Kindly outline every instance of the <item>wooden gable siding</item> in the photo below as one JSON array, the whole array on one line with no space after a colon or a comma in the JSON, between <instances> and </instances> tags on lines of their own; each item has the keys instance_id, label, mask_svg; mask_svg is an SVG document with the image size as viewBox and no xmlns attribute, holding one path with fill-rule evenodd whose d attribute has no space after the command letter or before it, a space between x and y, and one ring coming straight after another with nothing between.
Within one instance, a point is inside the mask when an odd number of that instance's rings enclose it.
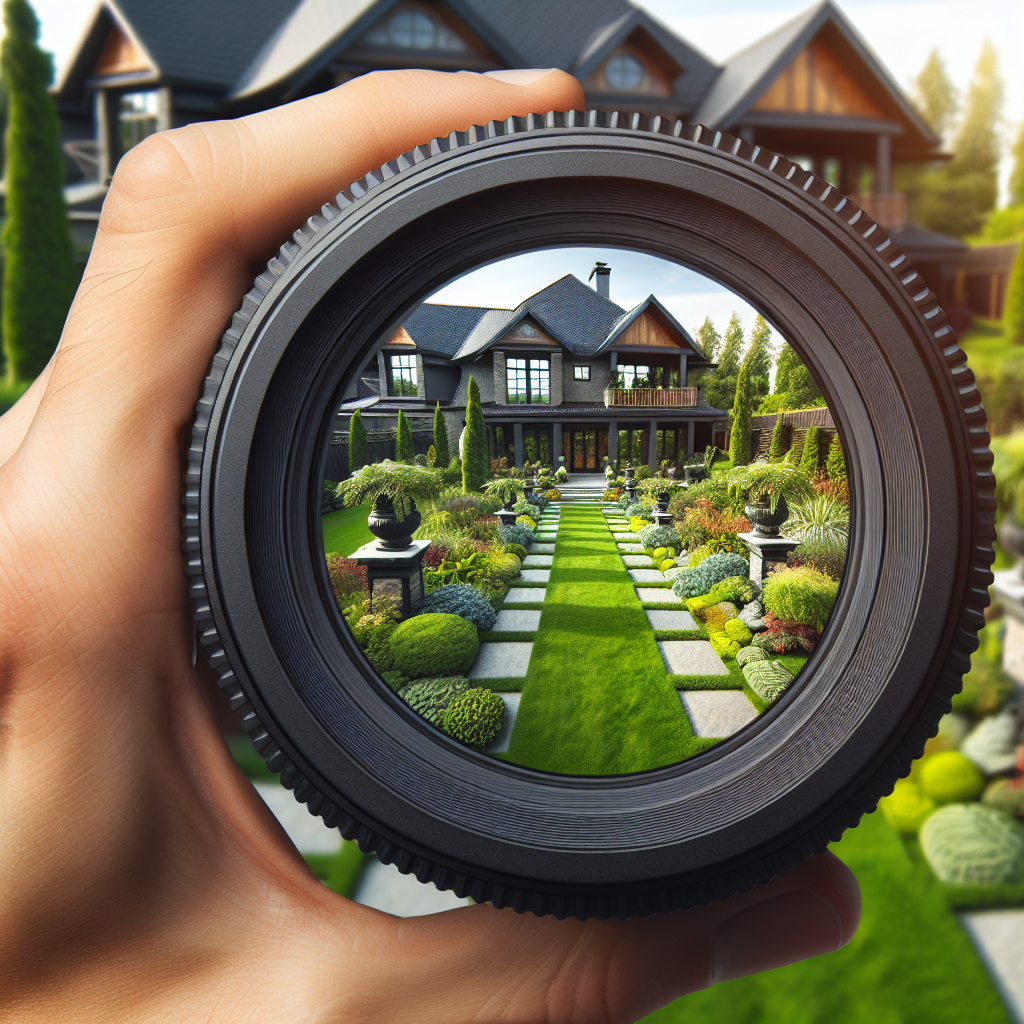
<instances>
[{"instance_id":1,"label":"wooden gable siding","mask_svg":"<svg viewBox=\"0 0 1024 1024\"><path fill-rule=\"evenodd\" d=\"M886 118L885 113L859 82L856 72L847 65L826 42L819 37L811 41L791 62L752 107L753 111L770 112L797 112L868 118L882 120Z\"/></svg>"},{"instance_id":2,"label":"wooden gable siding","mask_svg":"<svg viewBox=\"0 0 1024 1024\"><path fill-rule=\"evenodd\" d=\"M552 347L560 347L558 343L534 321L529 318L525 318L498 340L497 345L509 345L507 344ZM533 329L535 333L530 335L523 332L524 325Z\"/></svg>"},{"instance_id":3,"label":"wooden gable siding","mask_svg":"<svg viewBox=\"0 0 1024 1024\"><path fill-rule=\"evenodd\" d=\"M616 339L614 347L637 347L683 349L689 350L689 346L650 314L645 312L635 321Z\"/></svg>"},{"instance_id":4,"label":"wooden gable siding","mask_svg":"<svg viewBox=\"0 0 1024 1024\"><path fill-rule=\"evenodd\" d=\"M153 70L150 64L137 46L117 25L112 27L103 50L95 67L95 75L106 76L149 71Z\"/></svg>"},{"instance_id":5,"label":"wooden gable siding","mask_svg":"<svg viewBox=\"0 0 1024 1024\"><path fill-rule=\"evenodd\" d=\"M416 345L414 340L408 333L404 325L399 325L393 332L385 343L385 347L402 347L415 349Z\"/></svg>"}]
</instances>

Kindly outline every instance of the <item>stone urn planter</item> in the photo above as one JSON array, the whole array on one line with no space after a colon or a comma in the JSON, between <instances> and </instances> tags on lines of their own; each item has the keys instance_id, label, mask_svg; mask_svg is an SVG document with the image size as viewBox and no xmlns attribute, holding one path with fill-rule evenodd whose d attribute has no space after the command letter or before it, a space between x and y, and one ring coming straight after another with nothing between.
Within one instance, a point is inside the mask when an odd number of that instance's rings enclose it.
<instances>
[{"instance_id":1,"label":"stone urn planter","mask_svg":"<svg viewBox=\"0 0 1024 1024\"><path fill-rule=\"evenodd\" d=\"M624 471L624 476L627 483L635 478L635 468L627 466Z\"/></svg>"},{"instance_id":2,"label":"stone urn planter","mask_svg":"<svg viewBox=\"0 0 1024 1024\"><path fill-rule=\"evenodd\" d=\"M759 537L776 538L780 536L780 528L788 518L789 512L785 497L781 496L773 514L769 503L757 503L745 505L744 511L746 516L752 524L754 535Z\"/></svg>"},{"instance_id":3,"label":"stone urn planter","mask_svg":"<svg viewBox=\"0 0 1024 1024\"><path fill-rule=\"evenodd\" d=\"M1024 579L1024 528L1012 518L1007 517L1000 524L998 530L999 539L1003 548L1020 562L1019 569L1020 574Z\"/></svg>"},{"instance_id":4,"label":"stone urn planter","mask_svg":"<svg viewBox=\"0 0 1024 1024\"><path fill-rule=\"evenodd\" d=\"M694 466L688 466L684 467L684 475L685 481L689 484L695 483L707 479L708 473L703 465L696 465Z\"/></svg>"},{"instance_id":5,"label":"stone urn planter","mask_svg":"<svg viewBox=\"0 0 1024 1024\"><path fill-rule=\"evenodd\" d=\"M513 510L504 507L497 510L496 515L500 519L503 526L509 526L514 525L518 514Z\"/></svg>"},{"instance_id":6,"label":"stone urn planter","mask_svg":"<svg viewBox=\"0 0 1024 1024\"><path fill-rule=\"evenodd\" d=\"M414 500L410 499L410 514L403 520L399 520L395 512L393 499L380 495L376 500L367 521L368 528L378 539L380 548L390 550L406 549L412 545L412 535L420 525L422 518Z\"/></svg>"},{"instance_id":7,"label":"stone urn planter","mask_svg":"<svg viewBox=\"0 0 1024 1024\"><path fill-rule=\"evenodd\" d=\"M657 509L662 512L667 512L671 496L669 491L666 490L659 493L657 497Z\"/></svg>"}]
</instances>

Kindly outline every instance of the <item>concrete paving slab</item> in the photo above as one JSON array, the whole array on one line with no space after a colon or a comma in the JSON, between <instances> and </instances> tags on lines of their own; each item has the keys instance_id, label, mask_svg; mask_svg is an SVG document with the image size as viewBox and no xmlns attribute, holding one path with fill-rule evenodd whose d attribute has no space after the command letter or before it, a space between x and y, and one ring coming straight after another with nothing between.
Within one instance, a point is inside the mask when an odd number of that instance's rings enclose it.
<instances>
[{"instance_id":1,"label":"concrete paving slab","mask_svg":"<svg viewBox=\"0 0 1024 1024\"><path fill-rule=\"evenodd\" d=\"M651 627L656 630L691 630L696 629L697 625L691 614L687 611L655 610L647 610L646 615Z\"/></svg>"},{"instance_id":2,"label":"concrete paving slab","mask_svg":"<svg viewBox=\"0 0 1024 1024\"><path fill-rule=\"evenodd\" d=\"M553 563L553 555L547 554L528 554L526 559L523 562L523 566L527 568L550 567Z\"/></svg>"},{"instance_id":3,"label":"concrete paving slab","mask_svg":"<svg viewBox=\"0 0 1024 1024\"><path fill-rule=\"evenodd\" d=\"M708 641L698 640L696 641L658 641L658 646L667 670L672 674L683 675L699 675L716 676L729 674L727 667ZM728 735L716 733L706 733L703 735Z\"/></svg>"},{"instance_id":4,"label":"concrete paving slab","mask_svg":"<svg viewBox=\"0 0 1024 1024\"><path fill-rule=\"evenodd\" d=\"M613 537L618 541L628 541L635 542L640 540L639 534L631 532L613 532Z\"/></svg>"},{"instance_id":5,"label":"concrete paving slab","mask_svg":"<svg viewBox=\"0 0 1024 1024\"><path fill-rule=\"evenodd\" d=\"M538 588L521 588L513 587L509 591L504 600L504 604L529 603L536 603L544 601L546 589L542 590Z\"/></svg>"},{"instance_id":6,"label":"concrete paving slab","mask_svg":"<svg viewBox=\"0 0 1024 1024\"><path fill-rule=\"evenodd\" d=\"M299 851L305 853L335 853L341 848L341 835L337 828L327 828L322 819L311 814L305 805L298 802L291 791L275 781L253 781L254 788L280 823Z\"/></svg>"},{"instance_id":7,"label":"concrete paving slab","mask_svg":"<svg viewBox=\"0 0 1024 1024\"><path fill-rule=\"evenodd\" d=\"M642 602L653 603L660 603L681 604L683 600L669 588L649 588L637 587L637 598Z\"/></svg>"},{"instance_id":8,"label":"concrete paving slab","mask_svg":"<svg viewBox=\"0 0 1024 1024\"><path fill-rule=\"evenodd\" d=\"M1024 908L970 912L959 915L962 924L994 981L1015 1022L1024 1024Z\"/></svg>"},{"instance_id":9,"label":"concrete paving slab","mask_svg":"<svg viewBox=\"0 0 1024 1024\"><path fill-rule=\"evenodd\" d=\"M476 659L469 673L469 679L526 677L533 642L494 642L482 644Z\"/></svg>"},{"instance_id":10,"label":"concrete paving slab","mask_svg":"<svg viewBox=\"0 0 1024 1024\"><path fill-rule=\"evenodd\" d=\"M515 609L504 609L499 611L495 623L492 628L494 631L509 632L523 632L536 631L539 627L541 612L537 610Z\"/></svg>"},{"instance_id":11,"label":"concrete paving slab","mask_svg":"<svg viewBox=\"0 0 1024 1024\"><path fill-rule=\"evenodd\" d=\"M535 554L554 554L555 550L555 544L553 543L534 541L530 548L530 553Z\"/></svg>"},{"instance_id":12,"label":"concrete paving slab","mask_svg":"<svg viewBox=\"0 0 1024 1024\"><path fill-rule=\"evenodd\" d=\"M486 747L486 751L492 753L504 753L508 751L522 693L514 692L512 693L498 693L505 704L505 711L502 728L497 737Z\"/></svg>"},{"instance_id":13,"label":"concrete paving slab","mask_svg":"<svg viewBox=\"0 0 1024 1024\"><path fill-rule=\"evenodd\" d=\"M518 578L524 582L539 583L545 583L549 582L550 576L550 570L546 569L522 569Z\"/></svg>"},{"instance_id":14,"label":"concrete paving slab","mask_svg":"<svg viewBox=\"0 0 1024 1024\"><path fill-rule=\"evenodd\" d=\"M621 552L643 553L645 549L641 543L635 542L621 542L616 545Z\"/></svg>"},{"instance_id":15,"label":"concrete paving slab","mask_svg":"<svg viewBox=\"0 0 1024 1024\"><path fill-rule=\"evenodd\" d=\"M456 896L452 891L440 891L432 884L422 884L411 874L402 874L394 864L386 865L375 859L368 863L355 894L355 902L399 917L413 917L437 913L466 906L467 900Z\"/></svg>"},{"instance_id":16,"label":"concrete paving slab","mask_svg":"<svg viewBox=\"0 0 1024 1024\"><path fill-rule=\"evenodd\" d=\"M664 576L660 571L653 569L629 569L629 575L634 583L641 583L664 582Z\"/></svg>"},{"instance_id":17,"label":"concrete paving slab","mask_svg":"<svg viewBox=\"0 0 1024 1024\"><path fill-rule=\"evenodd\" d=\"M742 691L734 690L718 691L679 691L679 695L696 736L724 738L733 734L757 717L757 712Z\"/></svg>"},{"instance_id":18,"label":"concrete paving slab","mask_svg":"<svg viewBox=\"0 0 1024 1024\"><path fill-rule=\"evenodd\" d=\"M633 568L651 568L655 565L653 561L647 554L625 554L621 555L623 563L628 567Z\"/></svg>"}]
</instances>

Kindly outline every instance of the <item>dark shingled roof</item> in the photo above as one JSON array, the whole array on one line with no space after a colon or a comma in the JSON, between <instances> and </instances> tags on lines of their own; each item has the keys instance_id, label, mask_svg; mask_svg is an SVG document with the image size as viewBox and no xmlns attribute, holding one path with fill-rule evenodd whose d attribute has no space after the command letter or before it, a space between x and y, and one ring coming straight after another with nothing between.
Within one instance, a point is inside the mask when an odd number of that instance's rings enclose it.
<instances>
[{"instance_id":1,"label":"dark shingled roof","mask_svg":"<svg viewBox=\"0 0 1024 1024\"><path fill-rule=\"evenodd\" d=\"M405 319L403 325L416 344L418 350L424 353L452 358L489 309L482 307L447 305L423 303Z\"/></svg>"}]
</instances>

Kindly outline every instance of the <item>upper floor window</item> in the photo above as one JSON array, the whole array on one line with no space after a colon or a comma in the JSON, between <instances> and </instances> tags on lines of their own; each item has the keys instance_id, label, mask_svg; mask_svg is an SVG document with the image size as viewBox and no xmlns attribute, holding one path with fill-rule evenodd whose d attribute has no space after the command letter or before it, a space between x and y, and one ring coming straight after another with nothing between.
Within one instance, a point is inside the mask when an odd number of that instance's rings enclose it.
<instances>
[{"instance_id":1,"label":"upper floor window","mask_svg":"<svg viewBox=\"0 0 1024 1024\"><path fill-rule=\"evenodd\" d=\"M645 70L643 64L635 57L629 54L620 54L610 58L605 67L605 77L610 87L617 90L629 92L638 90L645 79Z\"/></svg>"},{"instance_id":2,"label":"upper floor window","mask_svg":"<svg viewBox=\"0 0 1024 1024\"><path fill-rule=\"evenodd\" d=\"M119 106L119 120L122 152L126 152L144 139L158 130L158 95L155 89L146 91L121 94Z\"/></svg>"},{"instance_id":3,"label":"upper floor window","mask_svg":"<svg viewBox=\"0 0 1024 1024\"><path fill-rule=\"evenodd\" d=\"M617 369L620 388L640 388L649 387L650 367L643 365L619 365Z\"/></svg>"},{"instance_id":4,"label":"upper floor window","mask_svg":"<svg viewBox=\"0 0 1024 1024\"><path fill-rule=\"evenodd\" d=\"M415 355L403 355L391 355L392 389L392 394L399 396L413 396L418 395L416 359Z\"/></svg>"},{"instance_id":5,"label":"upper floor window","mask_svg":"<svg viewBox=\"0 0 1024 1024\"><path fill-rule=\"evenodd\" d=\"M589 365L574 365L574 380L589 381L590 379L590 371L591 369Z\"/></svg>"},{"instance_id":6,"label":"upper floor window","mask_svg":"<svg viewBox=\"0 0 1024 1024\"><path fill-rule=\"evenodd\" d=\"M423 10L406 8L398 11L370 30L363 39L368 44L406 49L464 51L468 48L461 38Z\"/></svg>"},{"instance_id":7,"label":"upper floor window","mask_svg":"<svg viewBox=\"0 0 1024 1024\"><path fill-rule=\"evenodd\" d=\"M529 359L509 358L506 362L507 400L510 404L548 404L550 400L550 365L548 359Z\"/></svg>"}]
</instances>

